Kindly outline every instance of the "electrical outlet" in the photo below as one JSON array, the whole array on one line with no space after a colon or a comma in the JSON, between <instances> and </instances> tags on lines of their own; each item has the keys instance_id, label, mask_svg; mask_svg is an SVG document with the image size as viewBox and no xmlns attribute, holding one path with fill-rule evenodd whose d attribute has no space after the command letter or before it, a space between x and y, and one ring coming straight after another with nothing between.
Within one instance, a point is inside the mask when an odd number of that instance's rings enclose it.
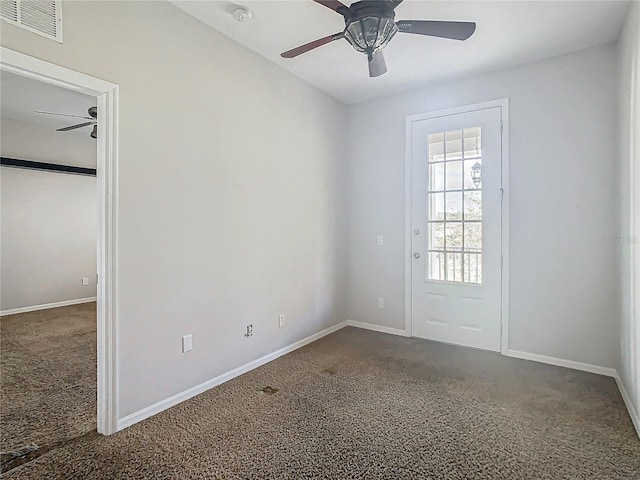
<instances>
[{"instance_id":1,"label":"electrical outlet","mask_svg":"<svg viewBox=\"0 0 640 480\"><path fill-rule=\"evenodd\" d=\"M280 314L279 317L279 327L283 327L285 324L285 316L284 314Z\"/></svg>"},{"instance_id":2,"label":"electrical outlet","mask_svg":"<svg viewBox=\"0 0 640 480\"><path fill-rule=\"evenodd\" d=\"M378 308L380 309L384 309L384 298L378 298Z\"/></svg>"},{"instance_id":3,"label":"electrical outlet","mask_svg":"<svg viewBox=\"0 0 640 480\"><path fill-rule=\"evenodd\" d=\"M88 286L89 282L88 278L87 277L83 277L82 280L82 286Z\"/></svg>"},{"instance_id":4,"label":"electrical outlet","mask_svg":"<svg viewBox=\"0 0 640 480\"><path fill-rule=\"evenodd\" d=\"M247 337L247 338L252 336L253 334L253 326L252 324L248 324L246 327L246 332L244 336Z\"/></svg>"},{"instance_id":5,"label":"electrical outlet","mask_svg":"<svg viewBox=\"0 0 640 480\"><path fill-rule=\"evenodd\" d=\"M192 350L192 335L190 334L182 337L182 352L185 353Z\"/></svg>"},{"instance_id":6,"label":"electrical outlet","mask_svg":"<svg viewBox=\"0 0 640 480\"><path fill-rule=\"evenodd\" d=\"M383 246L384 244L384 240L383 235L378 235L377 238L377 245L379 246Z\"/></svg>"}]
</instances>

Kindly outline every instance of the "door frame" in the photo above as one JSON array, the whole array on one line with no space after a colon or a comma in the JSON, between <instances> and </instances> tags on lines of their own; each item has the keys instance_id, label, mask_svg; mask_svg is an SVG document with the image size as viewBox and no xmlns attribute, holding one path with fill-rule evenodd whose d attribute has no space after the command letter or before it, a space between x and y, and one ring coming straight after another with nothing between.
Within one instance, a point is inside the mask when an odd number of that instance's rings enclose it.
<instances>
[{"instance_id":1,"label":"door frame","mask_svg":"<svg viewBox=\"0 0 640 480\"><path fill-rule=\"evenodd\" d=\"M501 209L501 251L502 261L501 284L501 327L500 350L501 354L506 355L508 351L509 327L509 192L508 184L509 176L509 98L505 98L496 100L461 106L435 111L407 116L405 128L406 139L405 150L405 336L412 336L412 319L413 315L412 296L412 201L412 138L413 124L418 121L494 108L500 108L502 130L501 145L501 187L503 194Z\"/></svg>"},{"instance_id":2,"label":"door frame","mask_svg":"<svg viewBox=\"0 0 640 480\"><path fill-rule=\"evenodd\" d=\"M37 58L0 46L0 70L81 93L97 97L98 117L97 157L98 209L97 262L98 283L97 288L97 432L107 435L115 433L117 429L117 316L117 238L116 234L117 216L117 192L119 87L113 83L44 61Z\"/></svg>"}]
</instances>

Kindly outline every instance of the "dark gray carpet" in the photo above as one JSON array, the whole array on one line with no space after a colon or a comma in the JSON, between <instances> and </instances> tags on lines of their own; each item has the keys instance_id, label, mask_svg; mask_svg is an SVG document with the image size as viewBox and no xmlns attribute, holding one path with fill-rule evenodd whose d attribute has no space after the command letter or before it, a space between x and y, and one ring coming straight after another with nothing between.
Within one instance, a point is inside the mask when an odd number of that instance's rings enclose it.
<instances>
[{"instance_id":1,"label":"dark gray carpet","mask_svg":"<svg viewBox=\"0 0 640 480\"><path fill-rule=\"evenodd\" d=\"M31 444L47 448L96 429L96 303L84 304L7 316L0 319L0 365L1 369L0 386L0 450L4 452L21 448Z\"/></svg>"},{"instance_id":2,"label":"dark gray carpet","mask_svg":"<svg viewBox=\"0 0 640 480\"><path fill-rule=\"evenodd\" d=\"M516 480L571 479L640 479L640 444L613 379L488 353L355 329L346 328L110 437L91 434L75 440L7 473L6 479L311 479L512 479Z\"/></svg>"}]
</instances>

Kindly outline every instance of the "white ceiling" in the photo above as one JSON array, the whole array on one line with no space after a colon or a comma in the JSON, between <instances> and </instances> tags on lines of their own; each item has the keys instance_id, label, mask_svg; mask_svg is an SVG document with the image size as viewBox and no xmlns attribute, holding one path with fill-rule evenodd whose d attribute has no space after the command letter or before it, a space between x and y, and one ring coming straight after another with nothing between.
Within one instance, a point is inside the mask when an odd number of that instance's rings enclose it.
<instances>
[{"instance_id":1,"label":"white ceiling","mask_svg":"<svg viewBox=\"0 0 640 480\"><path fill-rule=\"evenodd\" d=\"M87 116L89 107L96 105L96 98L77 92L19 76L3 71L0 75L0 112L2 117L7 117L48 127L53 130L87 121L80 118L38 114L33 112L42 111ZM60 132L61 135L77 134L90 135L92 127L88 126L76 130L65 132Z\"/></svg>"},{"instance_id":2,"label":"white ceiling","mask_svg":"<svg viewBox=\"0 0 640 480\"><path fill-rule=\"evenodd\" d=\"M378 78L369 79L365 55L356 52L345 40L339 40L293 59L282 59L279 54L296 46L344 30L344 21L340 15L325 7L310 0L279 1L275 0L237 0L253 11L253 19L243 23L236 22L232 15L234 4L227 1L191 1L171 0L177 7L345 103L354 103L433 83L528 62L610 42L617 39L630 3L623 1L437 1L405 0L396 10L396 19L475 21L478 25L475 34L465 42L404 34L397 34L384 50L388 73Z\"/></svg>"}]
</instances>

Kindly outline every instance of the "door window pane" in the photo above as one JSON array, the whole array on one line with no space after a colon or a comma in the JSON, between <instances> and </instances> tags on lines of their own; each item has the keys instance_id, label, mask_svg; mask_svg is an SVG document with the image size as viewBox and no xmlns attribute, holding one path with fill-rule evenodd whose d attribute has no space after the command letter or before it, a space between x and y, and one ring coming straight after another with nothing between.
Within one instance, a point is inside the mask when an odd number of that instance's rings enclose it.
<instances>
[{"instance_id":1,"label":"door window pane","mask_svg":"<svg viewBox=\"0 0 640 480\"><path fill-rule=\"evenodd\" d=\"M445 243L447 251L456 250L462 250L463 246L463 226L462 222L446 222L445 225Z\"/></svg>"},{"instance_id":2,"label":"door window pane","mask_svg":"<svg viewBox=\"0 0 640 480\"><path fill-rule=\"evenodd\" d=\"M444 221L444 193L430 193L428 196L428 201L429 205L428 212L428 219L431 221Z\"/></svg>"},{"instance_id":3,"label":"door window pane","mask_svg":"<svg viewBox=\"0 0 640 480\"><path fill-rule=\"evenodd\" d=\"M446 221L462 221L463 203L463 192L446 192L445 196L446 214Z\"/></svg>"},{"instance_id":4,"label":"door window pane","mask_svg":"<svg viewBox=\"0 0 640 480\"><path fill-rule=\"evenodd\" d=\"M445 170L444 163L434 163L429 165L429 191L444 191Z\"/></svg>"},{"instance_id":5,"label":"door window pane","mask_svg":"<svg viewBox=\"0 0 640 480\"><path fill-rule=\"evenodd\" d=\"M457 160L462 159L462 130L456 130L456 131L445 132L445 157L446 161Z\"/></svg>"},{"instance_id":6,"label":"door window pane","mask_svg":"<svg viewBox=\"0 0 640 480\"><path fill-rule=\"evenodd\" d=\"M434 280L438 280L445 281L445 252L429 252L428 263L429 267L429 278Z\"/></svg>"},{"instance_id":7,"label":"door window pane","mask_svg":"<svg viewBox=\"0 0 640 480\"><path fill-rule=\"evenodd\" d=\"M474 127L463 130L464 140L464 158L467 159L477 158L481 157L481 131L480 127Z\"/></svg>"},{"instance_id":8,"label":"door window pane","mask_svg":"<svg viewBox=\"0 0 640 480\"><path fill-rule=\"evenodd\" d=\"M445 161L444 146L444 133L439 133L437 134L432 134L428 136L429 156L429 162L441 161Z\"/></svg>"},{"instance_id":9,"label":"door window pane","mask_svg":"<svg viewBox=\"0 0 640 480\"><path fill-rule=\"evenodd\" d=\"M481 126L428 135L428 197L427 268L428 280L482 284L482 196L481 169L482 165L481 144Z\"/></svg>"},{"instance_id":10,"label":"door window pane","mask_svg":"<svg viewBox=\"0 0 640 480\"><path fill-rule=\"evenodd\" d=\"M463 187L463 162L461 161L446 162L446 171L445 182L446 190L461 190Z\"/></svg>"},{"instance_id":11,"label":"door window pane","mask_svg":"<svg viewBox=\"0 0 640 480\"><path fill-rule=\"evenodd\" d=\"M475 220L482 220L482 195L481 191L464 191L464 221Z\"/></svg>"},{"instance_id":12,"label":"door window pane","mask_svg":"<svg viewBox=\"0 0 640 480\"><path fill-rule=\"evenodd\" d=\"M428 241L431 249L438 250L444 250L445 246L444 241L445 236L444 233L444 222L439 222L435 223L429 223L428 228Z\"/></svg>"}]
</instances>

